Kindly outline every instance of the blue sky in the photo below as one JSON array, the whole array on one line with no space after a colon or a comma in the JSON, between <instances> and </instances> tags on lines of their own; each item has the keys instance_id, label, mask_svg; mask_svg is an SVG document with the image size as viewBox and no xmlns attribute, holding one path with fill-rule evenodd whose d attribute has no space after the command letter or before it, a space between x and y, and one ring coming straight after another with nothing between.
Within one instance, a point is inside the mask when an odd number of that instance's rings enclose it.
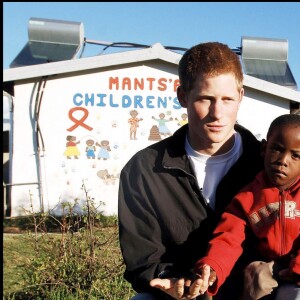
<instances>
[{"instance_id":1,"label":"blue sky","mask_svg":"<svg viewBox=\"0 0 300 300\"><path fill-rule=\"evenodd\" d=\"M188 48L200 42L211 41L219 41L227 44L232 48L241 47L241 36L283 39L287 39L289 44L288 53L288 62L300 91L300 34L299 30L300 10L300 2L169 2L53 2L3 2L3 68L7 69L11 63L28 41L28 22L31 17L82 22L84 27L84 36L89 40L112 42L126 42L150 45L160 43L164 46L174 46ZM98 55L104 47L92 45L87 45L83 57Z\"/></svg>"}]
</instances>

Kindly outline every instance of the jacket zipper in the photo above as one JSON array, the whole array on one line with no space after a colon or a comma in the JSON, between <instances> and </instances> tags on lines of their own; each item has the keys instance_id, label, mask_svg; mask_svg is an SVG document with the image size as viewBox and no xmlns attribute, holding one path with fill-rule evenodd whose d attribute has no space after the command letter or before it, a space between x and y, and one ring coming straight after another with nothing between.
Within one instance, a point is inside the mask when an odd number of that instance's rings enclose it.
<instances>
[{"instance_id":1,"label":"jacket zipper","mask_svg":"<svg viewBox=\"0 0 300 300\"><path fill-rule=\"evenodd\" d=\"M285 218L285 202L284 191L280 191L280 196L279 203L280 207L279 216L281 224L281 245L280 254L281 256L284 252L285 254L285 244L286 246L285 239L285 229L286 225Z\"/></svg>"},{"instance_id":2,"label":"jacket zipper","mask_svg":"<svg viewBox=\"0 0 300 300\"><path fill-rule=\"evenodd\" d=\"M165 166L162 166L166 169L172 170L176 170L181 171L193 179L194 184L196 187L199 193L198 195L194 188L193 189L194 194L200 202L200 197L202 198L206 206L206 207L211 208L205 197L204 197L202 192L202 188L199 187L197 180L194 175L193 175L185 170L177 167L172 167L163 165Z\"/></svg>"}]
</instances>

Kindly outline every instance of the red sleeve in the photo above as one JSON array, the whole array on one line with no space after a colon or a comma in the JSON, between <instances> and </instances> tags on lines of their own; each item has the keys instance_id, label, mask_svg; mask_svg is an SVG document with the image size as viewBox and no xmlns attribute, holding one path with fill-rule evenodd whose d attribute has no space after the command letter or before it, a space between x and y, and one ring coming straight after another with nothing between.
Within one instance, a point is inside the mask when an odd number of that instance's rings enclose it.
<instances>
[{"instance_id":1,"label":"red sleeve","mask_svg":"<svg viewBox=\"0 0 300 300\"><path fill-rule=\"evenodd\" d=\"M246 222L242 216L243 215L242 210L237 199L234 200L228 209L224 212L220 221L214 232L214 237L210 242L206 256L198 260L195 265L195 273L204 264L208 265L216 271L217 276L217 280L215 284L208 288L208 294L215 295L220 287L228 276L237 260L242 253L242 244L245 239L245 232Z\"/></svg>"}]
</instances>

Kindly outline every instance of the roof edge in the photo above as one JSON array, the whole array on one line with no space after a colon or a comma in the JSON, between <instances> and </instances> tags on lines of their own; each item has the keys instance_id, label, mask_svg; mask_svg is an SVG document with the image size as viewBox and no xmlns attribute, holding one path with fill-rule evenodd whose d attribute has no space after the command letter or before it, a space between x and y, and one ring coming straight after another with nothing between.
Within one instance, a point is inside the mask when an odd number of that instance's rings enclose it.
<instances>
[{"instance_id":1,"label":"roof edge","mask_svg":"<svg viewBox=\"0 0 300 300\"><path fill-rule=\"evenodd\" d=\"M273 83L245 74L244 75L244 85L251 88L258 90L277 96L291 100L300 103L300 91L294 90L290 88Z\"/></svg>"},{"instance_id":2,"label":"roof edge","mask_svg":"<svg viewBox=\"0 0 300 300\"><path fill-rule=\"evenodd\" d=\"M140 50L135 50L95 56L77 59L48 63L40 65L25 66L7 69L3 70L3 82L23 80L40 77L67 73L72 72L88 70L126 64L134 63L142 61L156 60L160 60L177 65L183 55L164 48L160 43L156 43L152 47ZM248 87L291 100L300 103L300 91L295 90L276 84L245 74L244 75L244 85Z\"/></svg>"},{"instance_id":3,"label":"roof edge","mask_svg":"<svg viewBox=\"0 0 300 300\"><path fill-rule=\"evenodd\" d=\"M3 70L3 82L22 80L33 78L60 74L85 70L90 70L98 68L134 63L141 61L145 61L159 59L177 65L182 56L181 54L165 49L160 43L156 43L152 47L140 50L135 50L95 56L89 57L42 64L27 66L17 67Z\"/></svg>"}]
</instances>

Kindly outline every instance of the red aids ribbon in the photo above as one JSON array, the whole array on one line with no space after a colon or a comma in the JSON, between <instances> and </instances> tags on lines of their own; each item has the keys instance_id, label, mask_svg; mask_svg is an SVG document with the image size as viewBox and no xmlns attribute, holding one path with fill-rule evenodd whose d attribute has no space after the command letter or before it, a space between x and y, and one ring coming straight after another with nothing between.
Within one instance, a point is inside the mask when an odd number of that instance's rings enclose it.
<instances>
[{"instance_id":1,"label":"red aids ribbon","mask_svg":"<svg viewBox=\"0 0 300 300\"><path fill-rule=\"evenodd\" d=\"M68 129L66 130L71 131L72 131L79 126L81 126L85 128L90 131L93 129L93 128L85 124L84 121L87 119L88 115L89 114L87 109L82 107L75 107L69 110L69 117L75 124ZM80 119L79 120L73 117L73 113L79 110L83 111L84 114L82 118Z\"/></svg>"}]
</instances>

